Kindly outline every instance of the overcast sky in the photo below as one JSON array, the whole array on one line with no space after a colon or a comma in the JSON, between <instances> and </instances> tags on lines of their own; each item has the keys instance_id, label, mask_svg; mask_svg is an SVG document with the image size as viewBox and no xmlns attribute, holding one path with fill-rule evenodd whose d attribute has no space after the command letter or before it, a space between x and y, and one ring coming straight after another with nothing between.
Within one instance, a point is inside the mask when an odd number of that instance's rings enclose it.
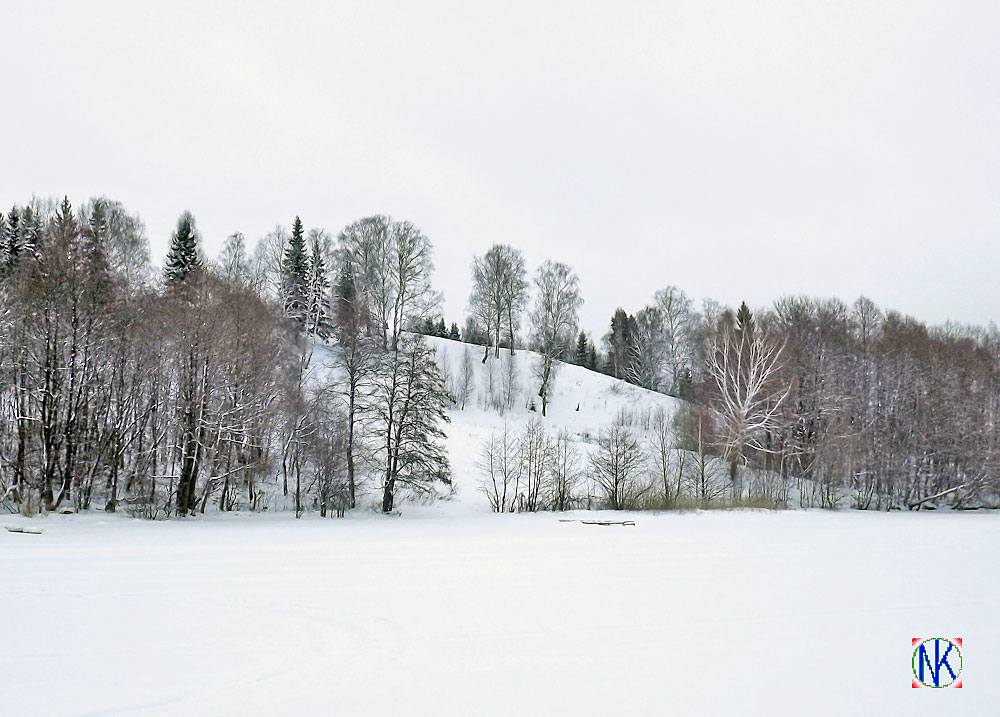
<instances>
[{"instance_id":1,"label":"overcast sky","mask_svg":"<svg viewBox=\"0 0 1000 717\"><path fill-rule=\"evenodd\" d=\"M898 2L520 2L276 3L5 2L0 45L0 206L65 192L75 204L100 193L120 200L144 218L158 263L180 211L193 211L211 256L234 230L253 240L299 213L307 227L321 226L335 233L348 222L378 212L413 221L432 239L448 321L464 319L471 257L498 241L524 249L531 270L547 257L571 264L582 278L584 327L603 334L615 306L640 309L657 289L673 283L694 297L763 306L784 294L836 295L852 302L859 294L927 320L983 323L1000 317L1000 2Z\"/></svg>"}]
</instances>

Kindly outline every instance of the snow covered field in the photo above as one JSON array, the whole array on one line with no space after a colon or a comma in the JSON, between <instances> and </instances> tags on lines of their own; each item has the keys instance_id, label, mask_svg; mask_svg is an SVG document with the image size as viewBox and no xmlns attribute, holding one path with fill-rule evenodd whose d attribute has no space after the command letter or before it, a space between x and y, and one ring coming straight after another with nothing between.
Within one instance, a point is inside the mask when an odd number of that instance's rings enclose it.
<instances>
[{"instance_id":1,"label":"snow covered field","mask_svg":"<svg viewBox=\"0 0 1000 717\"><path fill-rule=\"evenodd\" d=\"M0 604L4 617L0 655L0 715L183 714L455 714L996 714L1000 698L1000 581L996 569L1000 522L990 514L901 514L802 512L715 512L607 517L635 519L635 527L586 525L559 519L593 519L595 513L444 517L432 508L411 508L404 519L359 514L345 520L294 519L288 514L214 517L182 521L144 522L96 514L27 519L7 515L0 524L44 527L41 536L0 532ZM919 636L963 636L964 688L959 690L910 689L910 639Z\"/></svg>"}]
</instances>

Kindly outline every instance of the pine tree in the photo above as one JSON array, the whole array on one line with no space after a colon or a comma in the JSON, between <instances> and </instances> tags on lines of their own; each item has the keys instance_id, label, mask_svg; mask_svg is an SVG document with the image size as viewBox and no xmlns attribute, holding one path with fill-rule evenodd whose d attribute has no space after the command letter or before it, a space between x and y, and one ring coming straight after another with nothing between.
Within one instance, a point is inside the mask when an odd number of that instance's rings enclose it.
<instances>
[{"instance_id":1,"label":"pine tree","mask_svg":"<svg viewBox=\"0 0 1000 717\"><path fill-rule=\"evenodd\" d=\"M587 366L588 351L588 340L585 332L581 331L578 337L574 359L574 363L580 366Z\"/></svg>"},{"instance_id":2,"label":"pine tree","mask_svg":"<svg viewBox=\"0 0 1000 717\"><path fill-rule=\"evenodd\" d=\"M199 238L195 225L195 220L190 212L186 211L180 217L175 231L172 237L164 272L164 277L168 285L175 285L187 279L192 273L198 272L203 268L198 246Z\"/></svg>"},{"instance_id":3,"label":"pine tree","mask_svg":"<svg viewBox=\"0 0 1000 717\"><path fill-rule=\"evenodd\" d=\"M294 319L304 326L307 322L309 289L308 266L304 230L300 217L296 216L293 224L291 237L285 251L282 266L282 291L286 316Z\"/></svg>"},{"instance_id":4,"label":"pine tree","mask_svg":"<svg viewBox=\"0 0 1000 717\"><path fill-rule=\"evenodd\" d=\"M448 338L455 341L461 341L461 335L460 330L457 323L453 322L449 331Z\"/></svg>"}]
</instances>

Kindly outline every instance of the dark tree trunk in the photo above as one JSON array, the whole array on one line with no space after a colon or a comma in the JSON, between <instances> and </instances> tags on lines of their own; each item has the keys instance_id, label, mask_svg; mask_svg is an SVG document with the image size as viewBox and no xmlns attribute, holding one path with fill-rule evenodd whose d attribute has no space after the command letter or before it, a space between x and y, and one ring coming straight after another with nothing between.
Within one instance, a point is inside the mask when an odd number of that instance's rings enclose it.
<instances>
[{"instance_id":1,"label":"dark tree trunk","mask_svg":"<svg viewBox=\"0 0 1000 717\"><path fill-rule=\"evenodd\" d=\"M383 513L389 513L393 510L394 500L394 485L395 479L389 478L386 482L383 493L382 508Z\"/></svg>"},{"instance_id":2,"label":"dark tree trunk","mask_svg":"<svg viewBox=\"0 0 1000 717\"><path fill-rule=\"evenodd\" d=\"M354 453L354 440L355 418L356 407L355 403L356 395L356 387L352 384L349 400L348 433L346 457L347 461L348 486L349 494L349 505L352 510L356 507L356 493L355 476Z\"/></svg>"}]
</instances>

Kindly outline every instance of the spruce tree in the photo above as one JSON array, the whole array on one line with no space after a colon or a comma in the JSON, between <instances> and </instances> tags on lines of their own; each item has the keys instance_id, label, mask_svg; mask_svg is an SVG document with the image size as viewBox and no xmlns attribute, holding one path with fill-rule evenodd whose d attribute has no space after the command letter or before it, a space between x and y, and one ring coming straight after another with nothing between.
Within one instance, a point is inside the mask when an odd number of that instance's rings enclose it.
<instances>
[{"instance_id":1,"label":"spruce tree","mask_svg":"<svg viewBox=\"0 0 1000 717\"><path fill-rule=\"evenodd\" d=\"M88 247L81 245L82 234L68 198L64 196L50 226L50 231L47 236L47 242L52 243L65 250L80 264L89 263Z\"/></svg>"},{"instance_id":2,"label":"spruce tree","mask_svg":"<svg viewBox=\"0 0 1000 717\"><path fill-rule=\"evenodd\" d=\"M72 211L72 206L68 199L64 194L64 198L61 202L55 218L55 227L60 234L67 235L77 232L77 223Z\"/></svg>"},{"instance_id":3,"label":"spruce tree","mask_svg":"<svg viewBox=\"0 0 1000 717\"><path fill-rule=\"evenodd\" d=\"M180 217L175 231L172 237L164 271L164 277L168 285L176 285L188 278L191 274L199 271L203 268L198 246L199 237L195 225L195 221L190 211L185 211Z\"/></svg>"},{"instance_id":4,"label":"spruce tree","mask_svg":"<svg viewBox=\"0 0 1000 717\"><path fill-rule=\"evenodd\" d=\"M345 261L338 275L334 293L334 320L338 327L348 324L353 324L357 315L357 295L352 265L350 261Z\"/></svg>"},{"instance_id":5,"label":"spruce tree","mask_svg":"<svg viewBox=\"0 0 1000 717\"><path fill-rule=\"evenodd\" d=\"M740 307L736 315L736 330L740 335L745 337L748 341L753 338L754 328L754 321L752 313L746 303L742 302Z\"/></svg>"},{"instance_id":6,"label":"spruce tree","mask_svg":"<svg viewBox=\"0 0 1000 717\"><path fill-rule=\"evenodd\" d=\"M578 336L574 359L574 363L580 366L586 366L588 355L587 349L588 345L588 340L585 332L581 331Z\"/></svg>"},{"instance_id":7,"label":"spruce tree","mask_svg":"<svg viewBox=\"0 0 1000 717\"><path fill-rule=\"evenodd\" d=\"M619 307L614 313L611 323L611 328L605 339L608 345L608 356L607 373L619 379L625 378L628 361L629 348L632 344L635 331L635 319Z\"/></svg>"},{"instance_id":8,"label":"spruce tree","mask_svg":"<svg viewBox=\"0 0 1000 717\"><path fill-rule=\"evenodd\" d=\"M309 319L308 328L311 333L325 338L330 335L330 330L327 301L327 292L330 285L320 243L318 236L313 236L310 245L308 287Z\"/></svg>"},{"instance_id":9,"label":"spruce tree","mask_svg":"<svg viewBox=\"0 0 1000 717\"><path fill-rule=\"evenodd\" d=\"M448 336L451 340L457 341L461 341L461 335L460 330L457 323L453 322L450 328Z\"/></svg>"},{"instance_id":10,"label":"spruce tree","mask_svg":"<svg viewBox=\"0 0 1000 717\"><path fill-rule=\"evenodd\" d=\"M42 234L42 217L29 205L24 208L21 215L19 245L19 252L24 255L35 255L37 252L38 244Z\"/></svg>"},{"instance_id":11,"label":"spruce tree","mask_svg":"<svg viewBox=\"0 0 1000 717\"><path fill-rule=\"evenodd\" d=\"M590 370L597 371L598 367L598 362L596 348L593 343L590 343L589 348L587 362L587 366Z\"/></svg>"},{"instance_id":12,"label":"spruce tree","mask_svg":"<svg viewBox=\"0 0 1000 717\"><path fill-rule=\"evenodd\" d=\"M435 327L434 335L443 338L447 338L448 334L448 329L442 316L438 321Z\"/></svg>"},{"instance_id":13,"label":"spruce tree","mask_svg":"<svg viewBox=\"0 0 1000 717\"><path fill-rule=\"evenodd\" d=\"M109 219L105 200L102 197L93 202L92 210L86 218L91 233L95 238L99 242L103 245L108 241L109 229L108 225Z\"/></svg>"},{"instance_id":14,"label":"spruce tree","mask_svg":"<svg viewBox=\"0 0 1000 717\"><path fill-rule=\"evenodd\" d=\"M423 334L423 335L432 336L435 334L435 325L434 320L430 317L426 317L423 322L419 332Z\"/></svg>"},{"instance_id":15,"label":"spruce tree","mask_svg":"<svg viewBox=\"0 0 1000 717\"><path fill-rule=\"evenodd\" d=\"M308 308L308 260L306 252L304 229L300 217L296 216L293 224L291 237L286 248L282 264L282 291L286 316L294 319L304 326L307 320Z\"/></svg>"},{"instance_id":16,"label":"spruce tree","mask_svg":"<svg viewBox=\"0 0 1000 717\"><path fill-rule=\"evenodd\" d=\"M5 233L5 239L2 253L3 265L2 267L5 273L11 270L17 261L20 247L20 211L16 205L10 211L7 218Z\"/></svg>"}]
</instances>

